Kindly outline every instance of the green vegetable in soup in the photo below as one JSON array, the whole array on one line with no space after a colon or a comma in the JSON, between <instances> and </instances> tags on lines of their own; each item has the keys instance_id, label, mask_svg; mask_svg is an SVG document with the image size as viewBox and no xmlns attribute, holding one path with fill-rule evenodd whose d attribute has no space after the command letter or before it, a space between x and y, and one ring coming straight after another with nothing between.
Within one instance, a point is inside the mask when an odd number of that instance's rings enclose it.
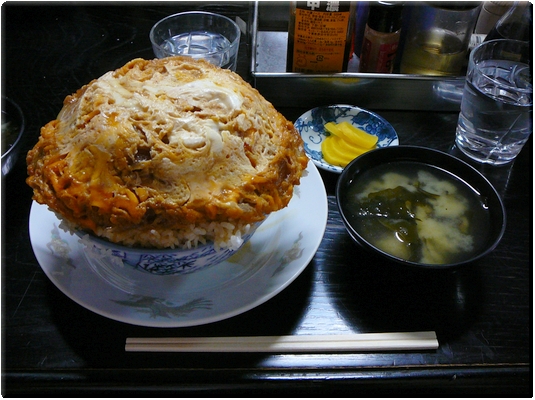
<instances>
[{"instance_id":1,"label":"green vegetable in soup","mask_svg":"<svg viewBox=\"0 0 535 400\"><path fill-rule=\"evenodd\" d=\"M368 181L364 179L355 187L352 217L355 225L364 237L382 250L402 259L418 262L436 264L451 262L463 254L468 254L474 250L474 240L471 214L477 209L469 206L469 192L461 193L459 186L448 180L438 178L427 171L417 170L413 172L407 169L406 174L399 172L388 172Z\"/></svg>"},{"instance_id":2,"label":"green vegetable in soup","mask_svg":"<svg viewBox=\"0 0 535 400\"><path fill-rule=\"evenodd\" d=\"M411 191L402 186L398 186L392 189L390 188L368 194L367 199L360 203L360 209L358 213L361 216L373 216L407 220L411 220L415 218L415 213L411 210L414 206L420 203L424 203L430 198L436 198L438 196L419 189L419 185L416 185L416 191Z\"/></svg>"},{"instance_id":3,"label":"green vegetable in soup","mask_svg":"<svg viewBox=\"0 0 535 400\"><path fill-rule=\"evenodd\" d=\"M379 223L391 231L395 232L396 238L401 242L415 246L419 246L421 241L418 234L417 219L414 210L419 204L425 204L429 199L439 197L437 195L427 192L419 188L419 183L416 183L414 191L408 190L406 187L398 186L393 189L389 188L368 194L367 198L359 204L358 215L362 217L371 217L378 218Z\"/></svg>"}]
</instances>

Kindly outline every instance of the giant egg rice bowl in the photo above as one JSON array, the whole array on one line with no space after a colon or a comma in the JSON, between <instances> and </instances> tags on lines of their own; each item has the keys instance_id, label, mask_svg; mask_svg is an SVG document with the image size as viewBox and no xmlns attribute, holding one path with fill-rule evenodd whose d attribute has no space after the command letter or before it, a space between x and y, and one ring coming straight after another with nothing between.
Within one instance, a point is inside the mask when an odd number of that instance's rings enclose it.
<instances>
[{"instance_id":1,"label":"giant egg rice bowl","mask_svg":"<svg viewBox=\"0 0 535 400\"><path fill-rule=\"evenodd\" d=\"M219 248L233 248L241 244L241 237L271 213L287 206L307 164L302 142L293 125L239 75L204 62L181 57L150 60L135 59L115 71L111 71L94 80L66 98L58 117L42 128L38 143L27 155L28 175L27 183L33 188L35 201L49 206L71 230L85 232L121 245L148 248L191 248L211 241Z\"/></svg>"}]
</instances>

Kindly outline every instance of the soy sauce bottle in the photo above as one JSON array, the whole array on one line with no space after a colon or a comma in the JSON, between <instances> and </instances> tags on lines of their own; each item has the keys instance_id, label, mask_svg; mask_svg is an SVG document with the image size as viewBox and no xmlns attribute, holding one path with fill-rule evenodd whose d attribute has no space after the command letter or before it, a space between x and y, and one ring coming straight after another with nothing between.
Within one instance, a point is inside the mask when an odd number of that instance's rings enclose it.
<instances>
[{"instance_id":1,"label":"soy sauce bottle","mask_svg":"<svg viewBox=\"0 0 535 400\"><path fill-rule=\"evenodd\" d=\"M403 5L399 2L393 2L379 1L370 4L370 8L368 20L365 29L361 52L359 72L382 73L392 73L395 59L399 43L402 20L402 11Z\"/></svg>"},{"instance_id":2,"label":"soy sauce bottle","mask_svg":"<svg viewBox=\"0 0 535 400\"><path fill-rule=\"evenodd\" d=\"M355 2L339 1L291 1L290 6L290 15L287 60L287 71L303 73L337 73L346 71L351 49L351 40L354 27L355 9Z\"/></svg>"}]
</instances>

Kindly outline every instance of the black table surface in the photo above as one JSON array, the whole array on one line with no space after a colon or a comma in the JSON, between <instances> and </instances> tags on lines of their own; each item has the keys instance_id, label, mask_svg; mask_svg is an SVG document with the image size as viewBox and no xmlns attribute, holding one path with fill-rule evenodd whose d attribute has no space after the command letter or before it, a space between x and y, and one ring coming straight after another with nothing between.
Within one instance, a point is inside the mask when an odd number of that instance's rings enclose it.
<instances>
[{"instance_id":1,"label":"black table surface","mask_svg":"<svg viewBox=\"0 0 535 400\"><path fill-rule=\"evenodd\" d=\"M136 57L153 58L148 35L151 25L164 16L186 9L203 8L250 21L248 3L205 3L198 5L181 2L176 3L110 6L23 6L9 3L2 6L2 93L18 103L28 118L23 153L13 170L2 182L2 394L8 396L81 395L218 395L297 395L320 396L419 395L532 396L531 228L532 224L532 144L531 139L513 165L502 167L476 166L495 186L502 197L507 211L507 227L501 243L491 254L473 264L457 270L437 270L406 269L368 253L353 244L341 222L334 195L337 174L321 171L328 195L329 212L326 231L317 253L302 274L276 297L245 313L219 322L188 328L148 328L118 322L91 312L68 298L51 283L37 262L30 244L28 223L32 192L26 185L25 153L37 140L40 127L56 117L65 97L86 83ZM293 335L407 331L436 330L440 347L433 351L312 353L308 354L261 353L235 354L126 353L124 347L126 337L195 336ZM402 144L422 145L458 155L453 143L457 114L440 112L376 110L394 125ZM250 50L247 38L241 43L238 73L250 81L248 54ZM297 106L279 110L292 121L305 110Z\"/></svg>"}]
</instances>

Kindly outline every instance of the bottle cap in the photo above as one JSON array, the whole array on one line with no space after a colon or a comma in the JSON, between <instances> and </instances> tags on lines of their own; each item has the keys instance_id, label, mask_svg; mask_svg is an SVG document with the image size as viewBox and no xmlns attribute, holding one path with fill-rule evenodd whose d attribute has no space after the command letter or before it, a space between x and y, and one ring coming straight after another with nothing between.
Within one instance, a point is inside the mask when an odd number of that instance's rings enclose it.
<instances>
[{"instance_id":1,"label":"bottle cap","mask_svg":"<svg viewBox=\"0 0 535 400\"><path fill-rule=\"evenodd\" d=\"M487 1L483 3L483 8L481 9L487 12L496 16L500 16L504 14L512 5L512 3L507 1Z\"/></svg>"},{"instance_id":2,"label":"bottle cap","mask_svg":"<svg viewBox=\"0 0 535 400\"><path fill-rule=\"evenodd\" d=\"M401 27L402 20L401 19L403 6L401 2L396 2L378 1L370 4L370 10L367 24L372 29L379 32L389 33L398 31Z\"/></svg>"}]
</instances>

